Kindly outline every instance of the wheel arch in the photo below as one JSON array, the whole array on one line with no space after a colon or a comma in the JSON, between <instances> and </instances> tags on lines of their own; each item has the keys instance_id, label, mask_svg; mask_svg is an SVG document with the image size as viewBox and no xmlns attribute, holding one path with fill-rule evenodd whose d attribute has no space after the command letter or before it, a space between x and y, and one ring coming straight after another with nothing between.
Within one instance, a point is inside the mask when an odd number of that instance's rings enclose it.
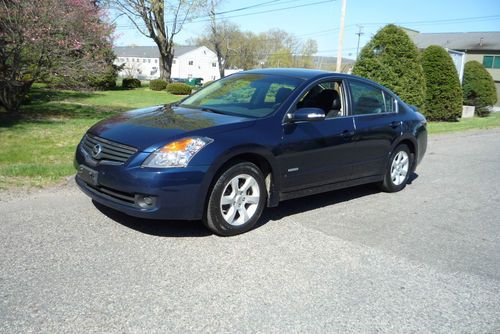
<instances>
[{"instance_id":1,"label":"wheel arch","mask_svg":"<svg viewBox=\"0 0 500 334\"><path fill-rule=\"evenodd\" d=\"M409 148L410 152L413 156L412 158L412 162L411 171L414 172L416 168L417 163L418 151L418 145L416 139L408 135L409 136L403 136L398 139L392 146L391 151L389 154L389 158L394 150L395 149L400 145L404 144Z\"/></svg>"},{"instance_id":2,"label":"wheel arch","mask_svg":"<svg viewBox=\"0 0 500 334\"><path fill-rule=\"evenodd\" d=\"M276 184L276 174L278 170L274 156L266 149L260 146L253 146L251 147L239 147L223 154L212 164L207 182L208 186L204 192L204 197L202 200L204 204L202 209L204 214L208 203L209 197L214 185L222 173L229 168L234 165L241 162L250 162L257 166L261 171L265 180L267 191L267 206L272 207L277 206L279 202L279 193Z\"/></svg>"}]
</instances>

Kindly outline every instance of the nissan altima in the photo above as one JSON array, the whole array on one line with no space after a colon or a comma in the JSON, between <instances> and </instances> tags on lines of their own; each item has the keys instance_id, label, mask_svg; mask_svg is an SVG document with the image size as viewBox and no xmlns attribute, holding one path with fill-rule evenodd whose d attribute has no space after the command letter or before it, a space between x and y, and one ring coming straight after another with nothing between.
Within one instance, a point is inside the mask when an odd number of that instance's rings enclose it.
<instances>
[{"instance_id":1,"label":"nissan altima","mask_svg":"<svg viewBox=\"0 0 500 334\"><path fill-rule=\"evenodd\" d=\"M129 111L99 122L88 130L77 147L75 156L76 182L81 189L96 202L135 217L159 219L200 220L214 233L224 236L234 235L248 231L257 223L265 207L274 207L285 200L367 183L377 183L385 192L396 192L403 189L425 154L427 143L426 119L413 107L408 105L392 92L379 84L357 76L305 69L258 69L235 74L214 82L177 103Z\"/></svg>"}]
</instances>

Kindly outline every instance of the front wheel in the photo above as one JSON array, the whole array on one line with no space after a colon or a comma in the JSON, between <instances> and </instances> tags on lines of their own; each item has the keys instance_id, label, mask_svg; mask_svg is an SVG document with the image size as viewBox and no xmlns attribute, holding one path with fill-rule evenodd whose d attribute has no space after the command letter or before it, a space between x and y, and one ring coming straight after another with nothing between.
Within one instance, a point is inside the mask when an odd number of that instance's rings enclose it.
<instances>
[{"instance_id":1,"label":"front wheel","mask_svg":"<svg viewBox=\"0 0 500 334\"><path fill-rule=\"evenodd\" d=\"M212 189L204 217L202 222L213 232L222 236L231 236L243 233L249 230L256 224L260 217L266 201L267 194L264 179L261 172L258 167L251 163L243 162L230 167L221 174Z\"/></svg>"},{"instance_id":2,"label":"front wheel","mask_svg":"<svg viewBox=\"0 0 500 334\"><path fill-rule=\"evenodd\" d=\"M396 192L402 190L406 185L408 181L410 174L412 163L413 156L409 149L407 145L403 144L397 146L391 155L389 164L385 174L384 180L380 184L381 190L388 192Z\"/></svg>"}]
</instances>

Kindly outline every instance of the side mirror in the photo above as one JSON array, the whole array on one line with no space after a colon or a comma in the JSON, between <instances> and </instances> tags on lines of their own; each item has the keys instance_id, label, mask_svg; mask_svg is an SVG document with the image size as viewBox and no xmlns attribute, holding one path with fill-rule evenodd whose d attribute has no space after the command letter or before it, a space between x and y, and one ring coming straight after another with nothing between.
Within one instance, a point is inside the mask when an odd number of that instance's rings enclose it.
<instances>
[{"instance_id":1,"label":"side mirror","mask_svg":"<svg viewBox=\"0 0 500 334\"><path fill-rule=\"evenodd\" d=\"M326 116L324 110L319 108L299 108L301 109L297 109L294 113L291 113L287 114L287 120L290 122L301 122L318 121L322 121L324 120Z\"/></svg>"}]
</instances>

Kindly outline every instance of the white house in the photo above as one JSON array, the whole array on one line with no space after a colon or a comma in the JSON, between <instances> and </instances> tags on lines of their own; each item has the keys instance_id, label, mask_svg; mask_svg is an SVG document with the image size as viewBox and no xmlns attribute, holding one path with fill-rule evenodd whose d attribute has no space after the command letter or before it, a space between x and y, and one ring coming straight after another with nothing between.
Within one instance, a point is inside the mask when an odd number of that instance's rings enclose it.
<instances>
[{"instance_id":1,"label":"white house","mask_svg":"<svg viewBox=\"0 0 500 334\"><path fill-rule=\"evenodd\" d=\"M218 63L216 54L205 46L176 46L174 49L174 57L172 67L171 77L184 79L193 78L203 78L204 82L215 80L220 78ZM159 67L159 52L157 46L118 46L113 48L117 58L114 64L119 65L124 64L124 69L118 74L122 77L129 76L141 79L158 79L160 74Z\"/></svg>"}]
</instances>

